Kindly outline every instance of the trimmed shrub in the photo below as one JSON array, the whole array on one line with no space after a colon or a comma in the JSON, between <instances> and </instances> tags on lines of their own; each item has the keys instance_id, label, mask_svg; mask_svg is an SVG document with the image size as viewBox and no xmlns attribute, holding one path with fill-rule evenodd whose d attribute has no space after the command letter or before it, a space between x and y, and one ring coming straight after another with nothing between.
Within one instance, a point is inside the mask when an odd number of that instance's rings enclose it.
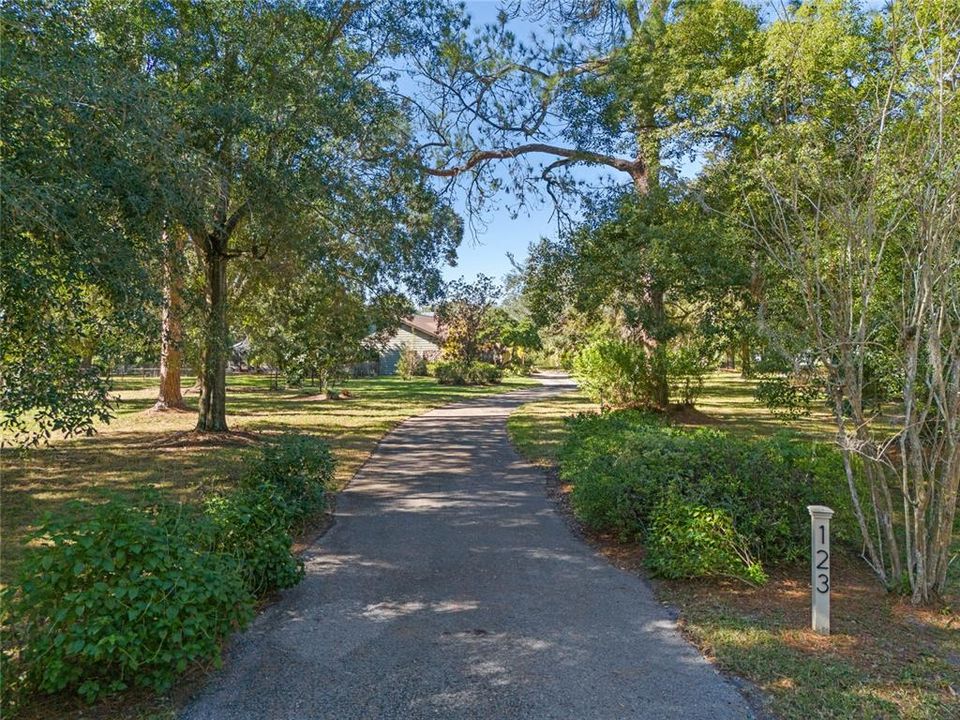
<instances>
[{"instance_id":1,"label":"trimmed shrub","mask_svg":"<svg viewBox=\"0 0 960 720\"><path fill-rule=\"evenodd\" d=\"M303 563L291 553L291 533L324 508L326 483L332 479L334 463L326 443L308 436L286 436L265 448L250 462L237 490L205 500L204 512L190 512L160 501L141 508L114 500L101 505L80 505L72 518L45 521L34 537L46 544L27 551L18 584L4 591L0 628L3 632L3 701L8 709L21 691L73 691L89 701L136 685L163 692L191 662L218 661L221 639L251 619L254 596L296 584L303 575Z\"/></svg>"},{"instance_id":2,"label":"trimmed shrub","mask_svg":"<svg viewBox=\"0 0 960 720\"><path fill-rule=\"evenodd\" d=\"M711 429L684 430L673 428L653 416L635 412L616 412L572 419L571 433L559 453L561 479L573 484L572 503L576 514L592 529L615 533L622 538L649 541L655 510L673 496L683 505L723 512L744 542L746 551L759 562L799 559L808 551L809 518L805 505L831 501L838 510L838 528L845 527L846 505L835 489L842 474L836 474L835 453L786 435L760 441L745 440ZM683 517L674 519L681 524L690 522Z\"/></svg>"},{"instance_id":3,"label":"trimmed shrub","mask_svg":"<svg viewBox=\"0 0 960 720\"><path fill-rule=\"evenodd\" d=\"M454 360L442 360L433 364L433 371L438 383L448 385L486 385L499 383L502 379L502 371L493 364L484 362L469 362Z\"/></svg>"},{"instance_id":4,"label":"trimmed shrub","mask_svg":"<svg viewBox=\"0 0 960 720\"><path fill-rule=\"evenodd\" d=\"M685 502L670 494L654 508L645 546L647 566L657 575L671 579L706 577L734 577L753 584L763 584L767 578L760 563L752 558L747 540L735 530L731 515L723 510L710 508Z\"/></svg>"},{"instance_id":5,"label":"trimmed shrub","mask_svg":"<svg viewBox=\"0 0 960 720\"><path fill-rule=\"evenodd\" d=\"M207 499L204 511L210 522L209 548L237 562L249 592L257 596L296 585L303 576L303 562L292 554L292 533L300 532L308 521L326 509L326 485L332 480L335 464L327 444L318 438L305 435L285 435L266 447L250 462L237 490Z\"/></svg>"},{"instance_id":6,"label":"trimmed shrub","mask_svg":"<svg viewBox=\"0 0 960 720\"><path fill-rule=\"evenodd\" d=\"M643 346L618 338L602 338L589 343L574 359L573 368L582 389L594 400L602 404L617 407L648 405L652 390L649 361Z\"/></svg>"},{"instance_id":7,"label":"trimmed shrub","mask_svg":"<svg viewBox=\"0 0 960 720\"><path fill-rule=\"evenodd\" d=\"M136 685L164 692L190 664L199 661L219 662L221 639L252 618L252 599L234 561L200 549L194 544L198 517L163 503L140 509L115 500L105 504L77 509L83 519L46 520L34 537L49 544L28 550L17 585L4 591L5 652L19 652L15 660L8 658L4 680L6 697L15 685L50 693L70 689L89 701Z\"/></svg>"},{"instance_id":8,"label":"trimmed shrub","mask_svg":"<svg viewBox=\"0 0 960 720\"><path fill-rule=\"evenodd\" d=\"M317 438L306 435L285 435L263 449L248 465L247 472L241 482L241 487L259 492L259 487L265 484L274 487L274 499L278 506L282 505L286 520L285 530L295 532L302 530L308 520L323 511L326 505L326 487L333 477L335 463L327 443Z\"/></svg>"}]
</instances>

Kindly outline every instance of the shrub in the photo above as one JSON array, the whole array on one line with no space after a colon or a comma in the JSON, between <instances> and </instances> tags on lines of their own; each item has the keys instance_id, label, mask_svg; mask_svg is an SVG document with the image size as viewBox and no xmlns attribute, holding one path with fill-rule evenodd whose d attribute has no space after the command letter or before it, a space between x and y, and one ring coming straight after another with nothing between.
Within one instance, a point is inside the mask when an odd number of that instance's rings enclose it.
<instances>
[{"instance_id":1,"label":"shrub","mask_svg":"<svg viewBox=\"0 0 960 720\"><path fill-rule=\"evenodd\" d=\"M252 599L234 562L198 548L189 538L196 536L197 518L165 504L140 509L113 500L103 505L81 508L81 519L46 520L34 537L49 544L27 551L17 585L4 591L5 652L16 646L15 672L5 671L4 684L22 682L25 689L55 692L70 689L89 701L134 685L164 691L193 661L219 661L220 641L232 630L247 623L252 616Z\"/></svg>"},{"instance_id":2,"label":"shrub","mask_svg":"<svg viewBox=\"0 0 960 720\"><path fill-rule=\"evenodd\" d=\"M767 578L760 563L751 557L747 541L735 528L729 512L684 502L674 495L669 495L654 508L646 541L646 563L655 574L665 578L674 579L718 576L738 578L754 584L763 584Z\"/></svg>"},{"instance_id":3,"label":"shrub","mask_svg":"<svg viewBox=\"0 0 960 720\"><path fill-rule=\"evenodd\" d=\"M441 360L433 364L433 371L437 379L438 383L448 385L473 385L496 384L502 380L502 371L493 364L484 362L468 362L456 360Z\"/></svg>"},{"instance_id":4,"label":"shrub","mask_svg":"<svg viewBox=\"0 0 960 720\"><path fill-rule=\"evenodd\" d=\"M593 399L603 405L626 407L648 404L651 396L651 376L648 358L642 346L619 338L603 338L591 342L576 356L573 366L582 389Z\"/></svg>"},{"instance_id":5,"label":"shrub","mask_svg":"<svg viewBox=\"0 0 960 720\"><path fill-rule=\"evenodd\" d=\"M814 373L802 372L788 375L779 374L763 376L757 383L754 393L755 398L769 409L775 416L788 420L793 420L810 415L815 404L823 399L824 394L823 383Z\"/></svg>"},{"instance_id":6,"label":"shrub","mask_svg":"<svg viewBox=\"0 0 960 720\"><path fill-rule=\"evenodd\" d=\"M694 341L669 348L667 352L668 374L668 382L672 401L684 405L693 406L702 394L705 376L714 367L714 356L706 342L698 342Z\"/></svg>"},{"instance_id":7,"label":"shrub","mask_svg":"<svg viewBox=\"0 0 960 720\"><path fill-rule=\"evenodd\" d=\"M291 553L292 539L288 531L291 521L291 502L282 496L274 485L262 482L259 486L244 487L232 493L209 498L205 504L205 513L210 521L209 546L212 551L231 558L236 562L248 590L255 596L262 596L272 591L294 586L303 578L303 562Z\"/></svg>"},{"instance_id":8,"label":"shrub","mask_svg":"<svg viewBox=\"0 0 960 720\"><path fill-rule=\"evenodd\" d=\"M324 509L326 504L326 487L333 477L335 463L327 443L317 438L305 435L286 435L261 450L258 456L249 463L247 471L241 483L241 487L257 490L264 483L275 488L275 502L283 505L288 531L301 531L305 523Z\"/></svg>"},{"instance_id":9,"label":"shrub","mask_svg":"<svg viewBox=\"0 0 960 720\"><path fill-rule=\"evenodd\" d=\"M397 373L401 375L405 380L415 376L426 376L428 373L427 362L425 357L412 348L404 344L401 348L400 356L397 367Z\"/></svg>"},{"instance_id":10,"label":"shrub","mask_svg":"<svg viewBox=\"0 0 960 720\"><path fill-rule=\"evenodd\" d=\"M846 517L840 495L826 486L837 486L836 464L827 459L837 454L786 435L763 441L744 440L715 430L699 429L690 431L672 428L650 415L623 411L572 420L571 431L559 454L561 479L574 485L571 497L575 512L589 527L628 539L649 539L655 509L665 501L668 491L685 504L725 512L757 561L798 559L808 550L809 517L805 505L827 501L837 503L839 527L844 525Z\"/></svg>"}]
</instances>

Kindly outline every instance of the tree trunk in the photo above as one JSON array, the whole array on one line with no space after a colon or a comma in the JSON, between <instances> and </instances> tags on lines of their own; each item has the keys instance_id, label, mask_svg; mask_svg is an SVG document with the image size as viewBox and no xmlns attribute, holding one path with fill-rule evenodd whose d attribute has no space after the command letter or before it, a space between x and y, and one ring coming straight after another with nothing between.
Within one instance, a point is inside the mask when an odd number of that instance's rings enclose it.
<instances>
[{"instance_id":1,"label":"tree trunk","mask_svg":"<svg viewBox=\"0 0 960 720\"><path fill-rule=\"evenodd\" d=\"M226 279L227 259L216 239L211 236L203 246L203 258L206 281L206 296L204 326L204 341L201 358L201 392L198 418L196 430L200 432L224 432L228 430L225 415L225 390L228 353L227 302L227 286Z\"/></svg>"},{"instance_id":2,"label":"tree trunk","mask_svg":"<svg viewBox=\"0 0 960 720\"><path fill-rule=\"evenodd\" d=\"M751 346L748 339L741 339L740 343L741 371L741 376L744 378L751 378L753 375L752 352Z\"/></svg>"},{"instance_id":3,"label":"tree trunk","mask_svg":"<svg viewBox=\"0 0 960 720\"><path fill-rule=\"evenodd\" d=\"M166 246L163 271L164 275L164 304L162 314L159 394L153 410L186 409L181 390L182 352L183 279L181 266L184 243L182 234L175 232L172 239L168 239L164 232L164 242Z\"/></svg>"},{"instance_id":4,"label":"tree trunk","mask_svg":"<svg viewBox=\"0 0 960 720\"><path fill-rule=\"evenodd\" d=\"M669 408L669 361L667 355L667 344L665 338L667 327L667 319L663 289L655 288L649 292L649 299L652 318L651 319L650 361L651 381L651 399L654 405L662 409Z\"/></svg>"}]
</instances>

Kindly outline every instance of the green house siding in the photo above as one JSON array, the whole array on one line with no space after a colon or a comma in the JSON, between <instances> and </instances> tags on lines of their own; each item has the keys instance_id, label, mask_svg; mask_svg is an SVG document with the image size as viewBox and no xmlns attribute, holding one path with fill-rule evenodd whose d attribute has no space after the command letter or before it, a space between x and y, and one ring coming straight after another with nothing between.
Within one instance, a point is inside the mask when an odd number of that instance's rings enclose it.
<instances>
[{"instance_id":1,"label":"green house siding","mask_svg":"<svg viewBox=\"0 0 960 720\"><path fill-rule=\"evenodd\" d=\"M380 357L379 364L379 375L389 375L396 374L402 346L406 345L419 353L424 354L430 359L439 353L440 348L436 341L430 338L424 333L412 329L408 326L402 325L394 337L387 343Z\"/></svg>"}]
</instances>

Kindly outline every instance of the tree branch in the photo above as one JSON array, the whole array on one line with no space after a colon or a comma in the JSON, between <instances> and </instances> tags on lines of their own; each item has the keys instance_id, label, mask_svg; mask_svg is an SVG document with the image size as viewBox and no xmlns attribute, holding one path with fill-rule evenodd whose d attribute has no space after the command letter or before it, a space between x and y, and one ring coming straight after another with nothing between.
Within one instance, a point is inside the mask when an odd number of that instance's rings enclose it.
<instances>
[{"instance_id":1,"label":"tree branch","mask_svg":"<svg viewBox=\"0 0 960 720\"><path fill-rule=\"evenodd\" d=\"M641 158L632 160L615 156L540 143L528 143L511 148L492 150L477 150L462 164L450 167L423 167L424 173L436 177L453 178L469 171L481 164L493 160L513 159L524 155L540 153L564 158L571 163L581 163L607 166L628 174L632 177L643 175L646 166Z\"/></svg>"}]
</instances>

